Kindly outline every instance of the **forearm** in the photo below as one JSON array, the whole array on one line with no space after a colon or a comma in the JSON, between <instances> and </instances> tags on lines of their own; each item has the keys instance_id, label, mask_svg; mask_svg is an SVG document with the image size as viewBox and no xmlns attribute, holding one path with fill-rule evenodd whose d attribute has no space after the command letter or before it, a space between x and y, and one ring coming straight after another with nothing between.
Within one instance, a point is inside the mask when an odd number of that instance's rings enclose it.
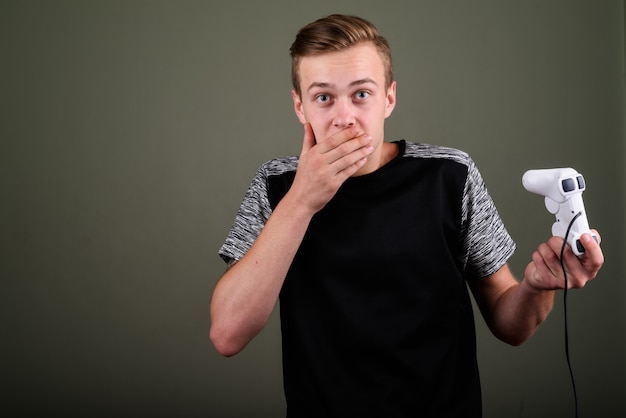
<instances>
[{"instance_id":1,"label":"forearm","mask_svg":"<svg viewBox=\"0 0 626 418\"><path fill-rule=\"evenodd\" d=\"M274 210L255 242L243 258L224 274L215 288L211 303L211 340L221 354L233 355L240 351L266 324L274 308L287 273L313 216L331 200L343 182L367 163L367 157L375 150L371 145L372 137L353 127L348 127L323 140L316 140L310 124L306 123L302 151L299 158L297 171L290 189Z\"/></svg>"},{"instance_id":2,"label":"forearm","mask_svg":"<svg viewBox=\"0 0 626 418\"><path fill-rule=\"evenodd\" d=\"M259 236L246 255L223 275L216 287L213 294L210 307L211 323L210 338L217 349L222 355L230 356L239 352L266 324L276 304L283 283L289 268L307 230L312 214L292 199L288 194L277 206Z\"/></svg>"},{"instance_id":3,"label":"forearm","mask_svg":"<svg viewBox=\"0 0 626 418\"><path fill-rule=\"evenodd\" d=\"M538 273L531 263L526 270L524 280L518 282L513 276L507 264L491 276L479 281L470 283L473 292L485 320L493 334L503 341L513 345L519 345L532 336L536 329L546 318L552 309L555 291L540 289L532 285L532 275Z\"/></svg>"},{"instance_id":4,"label":"forearm","mask_svg":"<svg viewBox=\"0 0 626 418\"><path fill-rule=\"evenodd\" d=\"M497 302L492 321L492 332L500 339L512 345L520 345L532 336L540 324L544 322L553 307L555 292L554 290L542 290L536 289L529 285L527 280L525 279L518 284L510 287Z\"/></svg>"},{"instance_id":5,"label":"forearm","mask_svg":"<svg viewBox=\"0 0 626 418\"><path fill-rule=\"evenodd\" d=\"M492 276L471 286L486 320L495 335L502 340L514 345L519 345L529 338L540 324L545 320L552 308L556 291L564 288L566 284L564 276L563 265L568 273L568 288L581 288L590 280L595 278L604 261L603 255L598 243L587 233L581 239L586 250L586 255L580 259L566 246L563 253L563 238L552 237L545 243L541 243L532 256L532 260L526 267L523 280L519 283L513 278L507 264Z\"/></svg>"}]
</instances>

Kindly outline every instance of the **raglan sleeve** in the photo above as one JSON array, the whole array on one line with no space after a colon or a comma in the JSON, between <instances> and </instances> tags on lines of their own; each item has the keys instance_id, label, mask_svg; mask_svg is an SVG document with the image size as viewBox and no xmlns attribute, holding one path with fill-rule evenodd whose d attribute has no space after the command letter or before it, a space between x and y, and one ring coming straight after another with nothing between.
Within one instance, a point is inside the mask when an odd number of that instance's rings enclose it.
<instances>
[{"instance_id":1,"label":"raglan sleeve","mask_svg":"<svg viewBox=\"0 0 626 418\"><path fill-rule=\"evenodd\" d=\"M468 172L464 189L462 204L462 244L464 257L465 275L470 279L480 279L490 276L501 268L514 253L516 246L508 232L487 189L486 185L473 160L469 157Z\"/></svg>"},{"instance_id":2,"label":"raglan sleeve","mask_svg":"<svg viewBox=\"0 0 626 418\"><path fill-rule=\"evenodd\" d=\"M268 187L267 174L264 164L257 171L244 197L232 226L224 242L218 252L219 256L225 261L238 260L244 256L259 235L272 212L269 201L268 194Z\"/></svg>"}]
</instances>

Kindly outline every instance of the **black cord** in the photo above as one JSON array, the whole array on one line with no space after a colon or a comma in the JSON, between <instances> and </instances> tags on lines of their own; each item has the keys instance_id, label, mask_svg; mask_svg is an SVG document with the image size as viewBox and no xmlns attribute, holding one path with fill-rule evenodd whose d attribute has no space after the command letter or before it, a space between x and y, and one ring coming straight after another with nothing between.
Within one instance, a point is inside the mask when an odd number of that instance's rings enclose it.
<instances>
[{"instance_id":1,"label":"black cord","mask_svg":"<svg viewBox=\"0 0 626 418\"><path fill-rule=\"evenodd\" d=\"M564 277L564 320L565 342L565 351L567 363L570 375L574 398L575 406L575 417L578 418L579 414L578 399L575 380L570 358L569 347L568 317L567 308L568 280L563 258L564 252L569 234L572 226L578 217L582 215L582 212L578 212L574 217L569 224L565 235L560 255L560 261Z\"/></svg>"}]
</instances>

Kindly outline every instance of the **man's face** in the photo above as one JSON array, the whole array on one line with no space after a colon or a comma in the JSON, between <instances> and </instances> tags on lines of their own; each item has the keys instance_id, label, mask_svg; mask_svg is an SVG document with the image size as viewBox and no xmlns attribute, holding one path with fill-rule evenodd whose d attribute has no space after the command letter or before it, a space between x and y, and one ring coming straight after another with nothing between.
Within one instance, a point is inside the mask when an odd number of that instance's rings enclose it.
<instances>
[{"instance_id":1,"label":"man's face","mask_svg":"<svg viewBox=\"0 0 626 418\"><path fill-rule=\"evenodd\" d=\"M383 62L375 47L369 43L363 43L338 52L333 52L302 58L299 69L301 98L292 90L295 111L301 123L311 123L317 142L323 141L330 136L350 126L357 128L373 137L372 146L379 148L384 139L384 121L391 113L395 105L395 82L386 90L385 85L385 75Z\"/></svg>"}]
</instances>

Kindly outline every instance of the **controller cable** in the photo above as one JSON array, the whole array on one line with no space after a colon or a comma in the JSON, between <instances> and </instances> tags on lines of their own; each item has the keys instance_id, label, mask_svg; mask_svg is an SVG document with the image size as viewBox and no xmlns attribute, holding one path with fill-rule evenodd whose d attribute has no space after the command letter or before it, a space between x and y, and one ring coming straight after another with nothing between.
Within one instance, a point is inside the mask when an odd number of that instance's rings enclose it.
<instances>
[{"instance_id":1,"label":"controller cable","mask_svg":"<svg viewBox=\"0 0 626 418\"><path fill-rule=\"evenodd\" d=\"M573 218L569 224L567 229L561 249L560 256L561 267L564 277L564 290L563 295L564 313L565 349L566 359L570 375L574 398L575 406L575 417L578 418L579 414L578 399L575 380L570 358L569 347L568 317L567 308L568 280L563 258L568 236L572 226L578 217L582 215L582 212L578 212Z\"/></svg>"}]
</instances>

